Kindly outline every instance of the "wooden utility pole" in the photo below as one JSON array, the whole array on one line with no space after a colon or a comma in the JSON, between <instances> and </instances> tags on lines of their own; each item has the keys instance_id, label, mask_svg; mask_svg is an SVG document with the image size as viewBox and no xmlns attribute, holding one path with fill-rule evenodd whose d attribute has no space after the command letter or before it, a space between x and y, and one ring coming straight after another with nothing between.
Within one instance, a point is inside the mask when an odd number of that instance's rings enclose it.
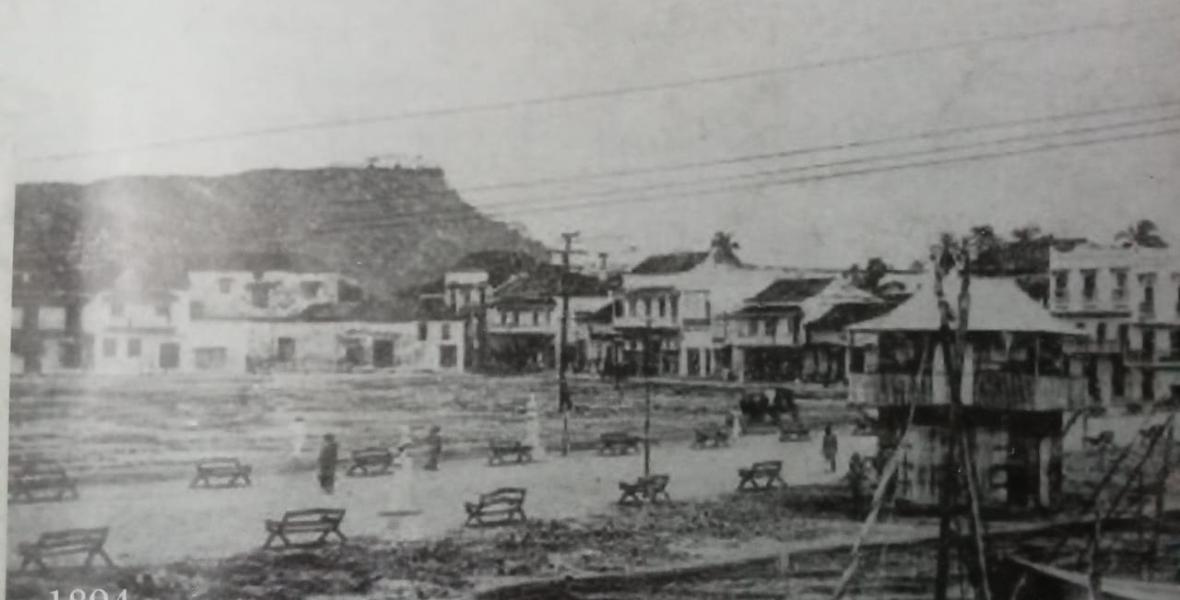
<instances>
[{"instance_id":1,"label":"wooden utility pole","mask_svg":"<svg viewBox=\"0 0 1180 600\"><path fill-rule=\"evenodd\" d=\"M978 580L975 584L976 596L985 600L990 600L990 588L987 578L986 552L982 520L980 515L969 444L963 430L961 410L962 406L962 377L966 350L970 302L970 257L969 240L964 240L957 257L945 239L939 256L935 257L935 290L940 312L939 338L943 352L943 361L949 393L947 444L940 496L939 546L938 545L934 596L936 600L945 600L949 586L950 558L951 549L960 547L961 533L953 528L952 522L962 517L960 500L964 487L968 493L969 521L977 562L973 567L978 569ZM957 314L952 313L943 286L943 279L953 265L958 267L960 285L957 300Z\"/></svg>"},{"instance_id":2,"label":"wooden utility pole","mask_svg":"<svg viewBox=\"0 0 1180 600\"><path fill-rule=\"evenodd\" d=\"M644 432L644 476L650 476L651 472L650 441L651 409L651 387L650 374L648 370L648 362L651 356L651 346L652 320L649 316L646 321L646 327L644 331L644 340L643 367L645 382L645 409Z\"/></svg>"},{"instance_id":3,"label":"wooden utility pole","mask_svg":"<svg viewBox=\"0 0 1180 600\"><path fill-rule=\"evenodd\" d=\"M569 424L569 412L571 404L566 374L566 349L568 338L569 304L569 292L566 281L570 271L570 257L573 240L578 236L578 232L567 232L561 234L564 241L564 247L562 251L562 267L559 280L559 291L561 298L561 317L558 348L558 401L563 420L562 443L562 455L567 456L570 449Z\"/></svg>"}]
</instances>

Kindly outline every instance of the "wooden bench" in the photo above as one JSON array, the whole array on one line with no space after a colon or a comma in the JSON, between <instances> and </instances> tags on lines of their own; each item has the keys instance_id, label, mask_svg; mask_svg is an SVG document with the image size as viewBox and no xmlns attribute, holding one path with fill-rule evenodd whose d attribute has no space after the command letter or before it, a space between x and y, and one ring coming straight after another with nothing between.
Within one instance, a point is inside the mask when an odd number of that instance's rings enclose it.
<instances>
[{"instance_id":1,"label":"wooden bench","mask_svg":"<svg viewBox=\"0 0 1180 600\"><path fill-rule=\"evenodd\" d=\"M463 504L467 515L465 526L479 525L478 526L506 524L517 520L524 522L527 518L523 509L526 492L525 488L511 488L507 487L497 489L489 493L481 494L476 502L467 502Z\"/></svg>"},{"instance_id":2,"label":"wooden bench","mask_svg":"<svg viewBox=\"0 0 1180 600\"><path fill-rule=\"evenodd\" d=\"M670 480L670 476L663 474L657 474L638 478L634 483L618 482L621 495L618 501L618 505L639 505L647 501L654 504L660 501L661 497L668 502L672 499L666 490Z\"/></svg>"},{"instance_id":3,"label":"wooden bench","mask_svg":"<svg viewBox=\"0 0 1180 600\"><path fill-rule=\"evenodd\" d=\"M79 496L76 480L68 476L64 468L56 462L43 460L26 461L10 464L8 479L8 499L14 502L63 501L68 497L76 500Z\"/></svg>"},{"instance_id":4,"label":"wooden bench","mask_svg":"<svg viewBox=\"0 0 1180 600\"><path fill-rule=\"evenodd\" d=\"M22 572L31 565L36 565L43 573L49 570L44 558L80 554L86 554L83 566L88 569L96 556L101 557L107 565L113 567L114 563L105 551L104 547L108 534L108 527L89 529L74 529L42 533L36 542L18 544L18 551L22 558L22 562L18 572Z\"/></svg>"},{"instance_id":5,"label":"wooden bench","mask_svg":"<svg viewBox=\"0 0 1180 600\"><path fill-rule=\"evenodd\" d=\"M640 444L642 440L639 436L625 432L608 432L600 435L599 454L624 455L633 452L638 452Z\"/></svg>"},{"instance_id":6,"label":"wooden bench","mask_svg":"<svg viewBox=\"0 0 1180 600\"><path fill-rule=\"evenodd\" d=\"M226 488L253 485L251 480L252 466L242 463L236 458L217 457L198 461L196 465L196 473L189 487L194 488L200 487L211 488L217 487ZM224 479L223 483L217 484L213 483L215 479Z\"/></svg>"},{"instance_id":7,"label":"wooden bench","mask_svg":"<svg viewBox=\"0 0 1180 600\"><path fill-rule=\"evenodd\" d=\"M533 449L531 445L527 445L517 440L503 439L494 439L489 442L489 450L488 465L504 464L507 460L507 456L515 456L516 464L533 461L532 451Z\"/></svg>"},{"instance_id":8,"label":"wooden bench","mask_svg":"<svg viewBox=\"0 0 1180 600\"><path fill-rule=\"evenodd\" d=\"M694 441L692 447L697 448L716 447L727 446L729 443L729 430L715 423L700 425L694 429Z\"/></svg>"},{"instance_id":9,"label":"wooden bench","mask_svg":"<svg viewBox=\"0 0 1180 600\"><path fill-rule=\"evenodd\" d=\"M810 430L804 425L796 423L780 426L779 442L783 442L806 441L810 440Z\"/></svg>"},{"instance_id":10,"label":"wooden bench","mask_svg":"<svg viewBox=\"0 0 1180 600\"><path fill-rule=\"evenodd\" d=\"M373 476L386 474L391 471L393 464L393 454L388 448L380 447L369 447L351 451L352 463L346 472L347 476Z\"/></svg>"},{"instance_id":11,"label":"wooden bench","mask_svg":"<svg viewBox=\"0 0 1180 600\"><path fill-rule=\"evenodd\" d=\"M308 547L326 543L329 535L335 535L341 543L347 543L347 538L339 529L345 514L345 509L316 508L285 512L281 520L265 520L265 530L269 534L263 548L270 548L276 539L282 542L283 547ZM303 542L292 542L290 535L314 535L313 539Z\"/></svg>"},{"instance_id":12,"label":"wooden bench","mask_svg":"<svg viewBox=\"0 0 1180 600\"><path fill-rule=\"evenodd\" d=\"M786 482L781 478L782 461L763 461L754 463L751 467L738 469L739 480L738 491L759 491L770 490L778 486L786 487Z\"/></svg>"}]
</instances>

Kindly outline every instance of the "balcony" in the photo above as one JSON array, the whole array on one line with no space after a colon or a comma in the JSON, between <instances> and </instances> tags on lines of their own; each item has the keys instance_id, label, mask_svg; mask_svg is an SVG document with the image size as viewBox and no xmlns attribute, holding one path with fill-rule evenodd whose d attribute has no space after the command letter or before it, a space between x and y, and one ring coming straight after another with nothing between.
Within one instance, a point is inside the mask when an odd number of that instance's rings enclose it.
<instances>
[{"instance_id":1,"label":"balcony","mask_svg":"<svg viewBox=\"0 0 1180 600\"><path fill-rule=\"evenodd\" d=\"M1086 340L1080 341L1067 342L1065 351L1069 354L1119 354L1123 352L1124 344L1117 340L1105 340L1099 341Z\"/></svg>"},{"instance_id":2,"label":"balcony","mask_svg":"<svg viewBox=\"0 0 1180 600\"><path fill-rule=\"evenodd\" d=\"M678 318L666 313L664 316L652 315L653 316L632 315L616 316L613 321L616 327L625 328L644 328L649 326L653 328L679 328L680 324Z\"/></svg>"},{"instance_id":3,"label":"balcony","mask_svg":"<svg viewBox=\"0 0 1180 600\"><path fill-rule=\"evenodd\" d=\"M1180 351L1174 350L1165 354L1155 350L1137 350L1126 353L1126 362L1128 365L1149 366L1180 365Z\"/></svg>"},{"instance_id":4,"label":"balcony","mask_svg":"<svg viewBox=\"0 0 1180 600\"><path fill-rule=\"evenodd\" d=\"M974 406L1005 410L1059 410L1082 405L1086 396L1085 380L1080 377L1048 376L1003 372L982 371L975 374L972 397L963 399L965 403ZM946 378L942 376L932 377L928 375L919 377L903 374L850 374L850 401L881 406L918 404L933 405L933 385L946 386Z\"/></svg>"}]
</instances>

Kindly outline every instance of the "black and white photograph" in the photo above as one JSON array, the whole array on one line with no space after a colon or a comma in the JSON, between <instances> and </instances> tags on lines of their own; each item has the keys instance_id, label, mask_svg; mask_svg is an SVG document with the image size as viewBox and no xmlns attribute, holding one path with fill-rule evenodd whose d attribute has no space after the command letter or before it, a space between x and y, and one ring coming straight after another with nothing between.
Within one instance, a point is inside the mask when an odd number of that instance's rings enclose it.
<instances>
[{"instance_id":1,"label":"black and white photograph","mask_svg":"<svg viewBox=\"0 0 1180 600\"><path fill-rule=\"evenodd\" d=\"M4 597L14 600L1163 600L1180 598L1180 44L1180 1L1148 0L0 0L0 250L10 351L0 362L8 379Z\"/></svg>"}]
</instances>

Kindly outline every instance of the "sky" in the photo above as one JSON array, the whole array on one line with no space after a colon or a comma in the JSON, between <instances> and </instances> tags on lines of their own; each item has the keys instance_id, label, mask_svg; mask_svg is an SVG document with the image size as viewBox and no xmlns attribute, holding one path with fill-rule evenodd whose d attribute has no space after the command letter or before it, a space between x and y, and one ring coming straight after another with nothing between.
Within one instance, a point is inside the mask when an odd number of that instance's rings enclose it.
<instances>
[{"instance_id":1,"label":"sky","mask_svg":"<svg viewBox=\"0 0 1180 600\"><path fill-rule=\"evenodd\" d=\"M184 0L11 0L0 9L0 132L12 143L17 181L86 181L127 174L223 174L255 169L361 165L368 159L440 166L465 200L553 245L562 231L580 231L582 248L621 255L706 247L714 230L733 232L748 262L841 267L877 255L903 266L922 256L937 233L987 222L1003 232L1032 221L1051 231L1105 241L1133 220L1152 217L1169 237L1180 237L1180 133L1180 58L1180 7L1172 0L826 0L729 1L621 0L294 0L255 2ZM531 185L494 189L487 186L524 181ZM1014 121L1023 123L981 130L977 126ZM619 170L645 173L586 178ZM549 177L574 181L536 185Z\"/></svg>"}]
</instances>

